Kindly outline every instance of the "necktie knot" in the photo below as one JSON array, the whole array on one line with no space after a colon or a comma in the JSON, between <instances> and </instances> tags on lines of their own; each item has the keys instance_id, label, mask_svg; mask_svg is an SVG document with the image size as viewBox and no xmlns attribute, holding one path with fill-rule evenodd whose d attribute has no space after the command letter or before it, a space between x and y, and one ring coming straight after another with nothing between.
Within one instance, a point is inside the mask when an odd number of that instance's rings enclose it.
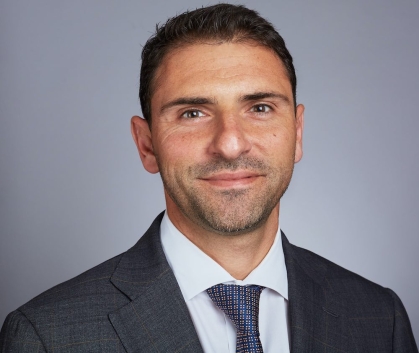
<instances>
[{"instance_id":1,"label":"necktie knot","mask_svg":"<svg viewBox=\"0 0 419 353\"><path fill-rule=\"evenodd\" d=\"M263 352L259 336L259 327L258 323L259 309L259 303L260 295L264 287L254 285L250 286L246 286L219 284L207 289L207 292L212 301L227 315L237 328L237 345L236 352L252 352L259 353Z\"/></svg>"}]
</instances>

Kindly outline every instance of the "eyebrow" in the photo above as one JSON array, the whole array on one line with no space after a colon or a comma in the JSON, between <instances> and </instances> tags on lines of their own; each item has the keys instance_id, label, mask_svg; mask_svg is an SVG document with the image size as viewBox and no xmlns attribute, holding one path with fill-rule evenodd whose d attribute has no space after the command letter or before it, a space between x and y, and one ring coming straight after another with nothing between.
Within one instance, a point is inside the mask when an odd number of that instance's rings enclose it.
<instances>
[{"instance_id":1,"label":"eyebrow","mask_svg":"<svg viewBox=\"0 0 419 353\"><path fill-rule=\"evenodd\" d=\"M166 110L174 106L183 105L196 105L211 104L215 104L217 100L203 97L182 97L177 99L176 99L165 104L164 104L160 110L160 113L162 113Z\"/></svg>"},{"instance_id":2,"label":"eyebrow","mask_svg":"<svg viewBox=\"0 0 419 353\"><path fill-rule=\"evenodd\" d=\"M244 95L240 97L240 101L246 102L247 101L255 101L264 99L269 98L275 98L283 101L284 103L291 104L290 99L285 95L280 93L274 92L254 92L256 93L248 94Z\"/></svg>"}]
</instances>

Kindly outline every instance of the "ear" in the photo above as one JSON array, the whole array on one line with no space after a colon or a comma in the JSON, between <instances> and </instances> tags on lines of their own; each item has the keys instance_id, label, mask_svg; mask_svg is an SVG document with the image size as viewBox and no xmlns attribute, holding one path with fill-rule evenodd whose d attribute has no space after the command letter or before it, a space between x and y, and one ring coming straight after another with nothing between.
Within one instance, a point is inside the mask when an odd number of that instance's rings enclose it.
<instances>
[{"instance_id":1,"label":"ear","mask_svg":"<svg viewBox=\"0 0 419 353\"><path fill-rule=\"evenodd\" d=\"M295 163L298 163L301 159L303 155L302 138L303 138L304 118L304 106L300 103L296 108L296 116L295 120L296 128L296 136L295 157Z\"/></svg>"},{"instance_id":2,"label":"ear","mask_svg":"<svg viewBox=\"0 0 419 353\"><path fill-rule=\"evenodd\" d=\"M152 142L151 133L149 126L146 120L138 116L134 116L131 120L131 130L132 136L136 145L143 165L145 169L149 172L154 174L159 172L159 170L156 158L154 154Z\"/></svg>"}]
</instances>

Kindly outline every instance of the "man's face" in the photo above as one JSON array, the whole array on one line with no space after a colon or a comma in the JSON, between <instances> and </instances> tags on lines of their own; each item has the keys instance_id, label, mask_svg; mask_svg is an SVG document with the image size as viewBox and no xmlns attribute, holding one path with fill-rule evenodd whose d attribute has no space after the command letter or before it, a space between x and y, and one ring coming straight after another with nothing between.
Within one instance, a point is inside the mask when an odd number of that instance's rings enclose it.
<instances>
[{"instance_id":1,"label":"man's face","mask_svg":"<svg viewBox=\"0 0 419 353\"><path fill-rule=\"evenodd\" d=\"M289 184L294 166L302 157L303 106L298 106L295 112L291 86L284 67L279 58L267 48L249 44L224 43L220 44L194 44L174 50L165 57L156 74L151 104L152 122L151 134L144 121L133 124L133 133L145 168L151 172L160 172L164 183L168 212L180 214L193 223L209 231L221 234L238 234L255 229L266 221L274 209L279 206L279 201Z\"/></svg>"}]
</instances>

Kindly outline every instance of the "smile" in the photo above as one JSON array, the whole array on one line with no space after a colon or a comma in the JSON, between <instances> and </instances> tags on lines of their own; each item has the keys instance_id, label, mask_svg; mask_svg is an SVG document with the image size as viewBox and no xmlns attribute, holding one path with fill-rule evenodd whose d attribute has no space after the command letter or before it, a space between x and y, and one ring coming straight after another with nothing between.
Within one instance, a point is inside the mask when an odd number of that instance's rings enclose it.
<instances>
[{"instance_id":1,"label":"smile","mask_svg":"<svg viewBox=\"0 0 419 353\"><path fill-rule=\"evenodd\" d=\"M221 173L209 176L200 180L202 180L209 183L210 185L220 187L241 187L246 186L253 183L259 178L263 176L263 175L254 172L244 171L240 171L242 172Z\"/></svg>"}]
</instances>

